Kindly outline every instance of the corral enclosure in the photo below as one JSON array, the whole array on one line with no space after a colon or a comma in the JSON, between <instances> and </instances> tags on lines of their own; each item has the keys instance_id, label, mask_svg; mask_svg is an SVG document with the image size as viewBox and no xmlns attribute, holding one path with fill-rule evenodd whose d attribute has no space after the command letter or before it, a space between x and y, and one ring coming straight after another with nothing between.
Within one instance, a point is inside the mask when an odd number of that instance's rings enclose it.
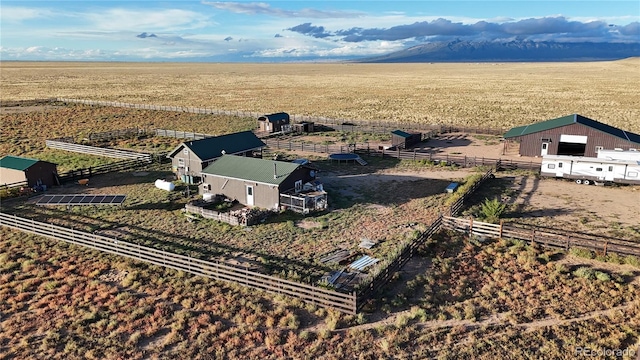
<instances>
[{"instance_id":1,"label":"corral enclosure","mask_svg":"<svg viewBox=\"0 0 640 360\"><path fill-rule=\"evenodd\" d=\"M640 132L640 109L637 105L640 57L610 62L555 63L376 64L225 64L5 62L1 63L3 100L19 100L33 98L62 97L147 104L202 107L267 113L285 111L292 115L308 115L347 119L382 120L507 128L576 113L633 132Z\"/></svg>"}]
</instances>

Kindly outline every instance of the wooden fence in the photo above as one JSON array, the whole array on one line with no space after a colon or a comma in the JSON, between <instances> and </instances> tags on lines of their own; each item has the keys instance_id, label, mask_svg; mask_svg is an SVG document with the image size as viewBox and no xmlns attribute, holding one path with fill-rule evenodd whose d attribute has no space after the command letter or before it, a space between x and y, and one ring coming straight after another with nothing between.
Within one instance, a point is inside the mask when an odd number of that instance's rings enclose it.
<instances>
[{"instance_id":1,"label":"wooden fence","mask_svg":"<svg viewBox=\"0 0 640 360\"><path fill-rule=\"evenodd\" d=\"M301 151L327 154L347 152L355 152L362 155L396 158L400 160L417 161L429 161L435 163L455 164L461 167L491 166L495 168L521 169L536 170L540 170L540 163L532 161L520 161L460 155L437 154L427 151L413 150L409 151L395 150L383 150L373 149L367 144L354 144L352 146L333 144L322 144L298 142L273 138L271 139L262 139L271 150Z\"/></svg>"},{"instance_id":2,"label":"wooden fence","mask_svg":"<svg viewBox=\"0 0 640 360\"><path fill-rule=\"evenodd\" d=\"M501 128L462 127L458 126L425 124L417 123L401 123L387 120L361 119L339 119L317 116L313 116L290 114L290 118L292 122L312 122L329 126L337 130L380 133L389 133L394 130L398 129L408 131L432 132L438 133L464 132L468 133L500 135L505 133L507 129ZM120 107L127 108L166 111L184 112L200 114L212 114L255 118L255 119L266 114L264 113L233 110L223 110L219 109L175 106L162 106L147 104L134 104L121 102L107 101L99 101L78 99L62 98L56 98L51 100L54 101L90 105Z\"/></svg>"},{"instance_id":3,"label":"wooden fence","mask_svg":"<svg viewBox=\"0 0 640 360\"><path fill-rule=\"evenodd\" d=\"M591 250L605 254L609 253L614 253L622 255L629 255L640 256L640 243L638 243L591 234L576 232L571 232L515 223L506 223L494 224L475 221L472 219L466 219L444 216L442 223L443 227L447 229L474 235L496 238L508 238L522 240L533 244L537 244L549 247L554 247L568 250L576 247Z\"/></svg>"},{"instance_id":4,"label":"wooden fence","mask_svg":"<svg viewBox=\"0 0 640 360\"><path fill-rule=\"evenodd\" d=\"M83 145L73 143L54 140L46 140L46 146L51 148L92 155L123 159L145 159L150 162L151 160L151 155L143 153L121 150Z\"/></svg>"},{"instance_id":5,"label":"wooden fence","mask_svg":"<svg viewBox=\"0 0 640 360\"><path fill-rule=\"evenodd\" d=\"M105 174L113 172L134 169L138 169L148 165L152 162L151 157L147 158L141 158L124 160L117 162L92 167L77 169L62 173L58 175L59 183L63 183L91 177L96 175Z\"/></svg>"},{"instance_id":6,"label":"wooden fence","mask_svg":"<svg viewBox=\"0 0 640 360\"><path fill-rule=\"evenodd\" d=\"M22 231L121 256L217 280L230 282L239 285L259 289L271 293L287 295L318 306L335 309L344 313L351 314L356 314L356 293L347 294L312 285L296 282L251 271L246 268L215 262L202 260L135 244L116 239L40 222L0 212L0 225Z\"/></svg>"},{"instance_id":7,"label":"wooden fence","mask_svg":"<svg viewBox=\"0 0 640 360\"><path fill-rule=\"evenodd\" d=\"M376 293L383 289L391 279L394 273L400 270L413 256L419 247L425 243L431 236L440 230L443 223L444 216L442 214L430 224L427 230L420 234L417 238L401 247L396 255L385 263L381 264L381 269L370 281L366 286L360 286L358 293L358 306L361 307ZM476 191L479 186L483 184L486 180L492 178L493 170L490 169L471 187L463 194L461 198L452 205L448 211L451 214L457 214L461 209L466 199Z\"/></svg>"},{"instance_id":8,"label":"wooden fence","mask_svg":"<svg viewBox=\"0 0 640 360\"><path fill-rule=\"evenodd\" d=\"M154 129L154 135L157 136L170 137L182 139L198 140L207 138L216 137L216 135L207 134L190 132L178 131L172 130L158 129Z\"/></svg>"},{"instance_id":9,"label":"wooden fence","mask_svg":"<svg viewBox=\"0 0 640 360\"><path fill-rule=\"evenodd\" d=\"M93 132L88 135L87 139L90 141L107 141L115 139L124 138L129 138L147 134L146 129L137 127L133 128L121 129L103 132Z\"/></svg>"}]
</instances>

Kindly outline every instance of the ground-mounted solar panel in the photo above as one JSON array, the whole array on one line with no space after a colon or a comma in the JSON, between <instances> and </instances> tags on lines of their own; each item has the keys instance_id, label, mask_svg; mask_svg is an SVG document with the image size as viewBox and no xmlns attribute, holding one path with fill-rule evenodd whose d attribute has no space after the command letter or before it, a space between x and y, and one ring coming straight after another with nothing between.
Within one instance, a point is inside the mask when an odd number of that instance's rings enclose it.
<instances>
[{"instance_id":1,"label":"ground-mounted solar panel","mask_svg":"<svg viewBox=\"0 0 640 360\"><path fill-rule=\"evenodd\" d=\"M40 197L36 203L36 205L45 206L56 206L60 205L64 206L83 205L121 205L124 201L127 195L107 195L73 194L66 194L64 195L44 195Z\"/></svg>"}]
</instances>

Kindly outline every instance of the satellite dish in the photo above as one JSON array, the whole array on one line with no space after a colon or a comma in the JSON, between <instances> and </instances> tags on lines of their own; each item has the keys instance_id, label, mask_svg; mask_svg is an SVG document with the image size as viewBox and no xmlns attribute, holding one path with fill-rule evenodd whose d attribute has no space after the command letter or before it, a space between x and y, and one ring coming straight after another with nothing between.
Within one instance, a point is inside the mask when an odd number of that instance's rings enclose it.
<instances>
[{"instance_id":1,"label":"satellite dish","mask_svg":"<svg viewBox=\"0 0 640 360\"><path fill-rule=\"evenodd\" d=\"M222 155L225 155L227 153L225 152L227 151L223 150L221 151Z\"/></svg>"}]
</instances>

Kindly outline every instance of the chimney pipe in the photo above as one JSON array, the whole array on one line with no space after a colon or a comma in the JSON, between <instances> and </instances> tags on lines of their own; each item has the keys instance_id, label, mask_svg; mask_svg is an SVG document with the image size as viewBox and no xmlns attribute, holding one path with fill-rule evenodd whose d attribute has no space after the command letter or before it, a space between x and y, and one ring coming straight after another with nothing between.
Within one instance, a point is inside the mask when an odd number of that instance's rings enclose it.
<instances>
[{"instance_id":1,"label":"chimney pipe","mask_svg":"<svg viewBox=\"0 0 640 360\"><path fill-rule=\"evenodd\" d=\"M277 169L276 165L277 166L276 162L274 162L274 179L277 179Z\"/></svg>"}]
</instances>

